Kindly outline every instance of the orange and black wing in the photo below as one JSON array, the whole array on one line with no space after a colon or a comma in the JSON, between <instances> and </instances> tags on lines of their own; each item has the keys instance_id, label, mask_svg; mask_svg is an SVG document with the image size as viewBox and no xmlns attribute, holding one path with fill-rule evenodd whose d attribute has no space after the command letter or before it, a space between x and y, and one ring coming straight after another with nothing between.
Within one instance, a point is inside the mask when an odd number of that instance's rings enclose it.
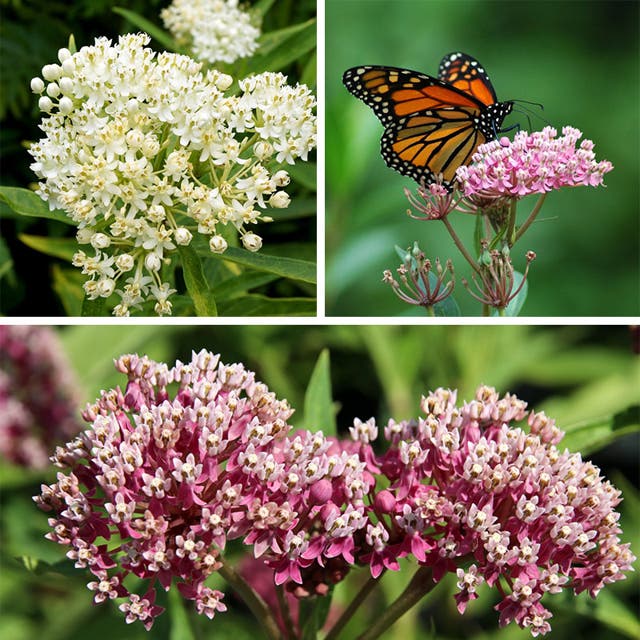
<instances>
[{"instance_id":1,"label":"orange and black wing","mask_svg":"<svg viewBox=\"0 0 640 640\"><path fill-rule=\"evenodd\" d=\"M343 74L343 83L352 94L370 106L385 127L398 123L400 119L411 115L440 109L459 107L480 112L484 105L473 96L430 76L406 69L381 66L363 66L349 69Z\"/></svg>"},{"instance_id":2,"label":"orange and black wing","mask_svg":"<svg viewBox=\"0 0 640 640\"><path fill-rule=\"evenodd\" d=\"M477 60L466 54L458 52L454 52L443 57L440 63L438 77L440 81L455 88L464 93L473 97L485 105L491 105L497 102L497 96L486 72Z\"/></svg>"},{"instance_id":3,"label":"orange and black wing","mask_svg":"<svg viewBox=\"0 0 640 640\"><path fill-rule=\"evenodd\" d=\"M464 107L449 107L409 116L401 119L386 129L381 141L381 150L382 156L388 166L420 183L429 184L435 182L439 174L442 174L444 187L451 190L457 168L468 163L479 145L485 142L486 138L474 125L475 110Z\"/></svg>"}]
</instances>

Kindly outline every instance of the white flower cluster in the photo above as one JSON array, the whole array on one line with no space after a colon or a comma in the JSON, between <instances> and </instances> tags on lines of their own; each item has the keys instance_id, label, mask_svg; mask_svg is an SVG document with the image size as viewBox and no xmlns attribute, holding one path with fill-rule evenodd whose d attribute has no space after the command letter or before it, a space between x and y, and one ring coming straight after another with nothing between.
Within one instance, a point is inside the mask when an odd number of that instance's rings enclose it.
<instances>
[{"instance_id":1,"label":"white flower cluster","mask_svg":"<svg viewBox=\"0 0 640 640\"><path fill-rule=\"evenodd\" d=\"M238 8L238 0L174 0L170 6L162 10L161 15L166 28L171 32L180 44L187 45L197 59L211 63L220 62L232 63L237 59L250 56L257 48L257 40L261 31L252 24L250 15Z\"/></svg>"},{"instance_id":2,"label":"white flower cluster","mask_svg":"<svg viewBox=\"0 0 640 640\"><path fill-rule=\"evenodd\" d=\"M41 179L38 194L53 208L63 209L78 226L77 240L92 247L94 252L77 251L73 262L89 277L83 286L90 300L116 293L122 298L113 313L124 316L147 299L156 300L155 310L159 315L171 313L171 285L161 279L162 268L178 245L189 245L195 232L208 235L211 252L223 253L228 245L218 226L230 224L238 230L245 248L253 252L261 248L262 239L245 226L272 219L263 215L262 209L288 207L289 195L281 189L289 183L288 173L277 165L305 158L316 143L315 99L306 86L289 87L283 74L265 73L242 80L238 95L224 96L233 78L214 70L202 74L200 62L172 53L156 54L146 46L150 39L145 33L121 36L116 46L103 37L72 55L66 48L59 51L60 64L45 65L41 78L31 80L32 91L40 94L39 107L47 114L40 126L46 136L31 146L32 168Z\"/></svg>"}]
</instances>

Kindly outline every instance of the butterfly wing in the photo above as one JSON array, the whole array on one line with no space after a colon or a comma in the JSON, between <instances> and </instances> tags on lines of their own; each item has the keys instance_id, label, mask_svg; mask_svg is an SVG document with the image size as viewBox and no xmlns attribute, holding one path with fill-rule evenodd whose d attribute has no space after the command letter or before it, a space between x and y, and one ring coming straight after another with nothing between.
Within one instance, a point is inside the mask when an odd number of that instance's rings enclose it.
<instances>
[{"instance_id":1,"label":"butterfly wing","mask_svg":"<svg viewBox=\"0 0 640 640\"><path fill-rule=\"evenodd\" d=\"M473 119L474 111L464 107L456 107L434 110L421 114L416 114L403 118L386 129L381 141L381 150L382 156L388 166L420 183L430 184L436 181L438 174L442 174L444 187L451 190L457 168L469 162L478 145L486 141L485 136L474 126Z\"/></svg>"},{"instance_id":2,"label":"butterfly wing","mask_svg":"<svg viewBox=\"0 0 640 640\"><path fill-rule=\"evenodd\" d=\"M458 52L454 52L443 57L439 66L438 78L442 82L454 87L465 94L472 96L484 105L490 105L497 102L497 96L486 72L477 60L466 54Z\"/></svg>"},{"instance_id":3,"label":"butterfly wing","mask_svg":"<svg viewBox=\"0 0 640 640\"><path fill-rule=\"evenodd\" d=\"M400 118L413 114L448 107L465 107L479 112L484 105L473 96L464 94L463 92L433 77L406 69L382 66L363 66L349 69L343 74L343 83L352 94L370 106L385 127L397 123Z\"/></svg>"},{"instance_id":4,"label":"butterfly wing","mask_svg":"<svg viewBox=\"0 0 640 640\"><path fill-rule=\"evenodd\" d=\"M343 82L351 93L371 107L384 126L385 132L381 140L381 153L387 165L419 182L432 183L442 173L445 186L450 190L458 167L469 162L478 146L494 136L506 114L511 110L511 103L498 103L492 86L483 68L472 57L459 53L446 55L441 63L439 78L405 69L382 66L365 66L351 68L344 73Z\"/></svg>"}]
</instances>

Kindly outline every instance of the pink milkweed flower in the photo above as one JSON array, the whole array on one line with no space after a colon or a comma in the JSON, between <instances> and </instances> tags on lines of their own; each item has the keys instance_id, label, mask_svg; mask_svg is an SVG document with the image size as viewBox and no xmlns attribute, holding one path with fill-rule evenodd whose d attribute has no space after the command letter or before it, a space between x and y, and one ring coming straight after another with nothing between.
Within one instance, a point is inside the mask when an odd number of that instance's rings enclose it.
<instances>
[{"instance_id":1,"label":"pink milkweed flower","mask_svg":"<svg viewBox=\"0 0 640 640\"><path fill-rule=\"evenodd\" d=\"M538 132L530 133L523 131L517 133L512 141L505 137L480 145L474 155L472 165L458 167L456 174L464 196L472 201L476 199L521 198L534 193L544 193L567 186L598 186L603 184L603 176L614 168L608 160L597 162L593 151L594 143L586 138L576 147L582 133L576 128L565 126L559 138L555 129L549 126Z\"/></svg>"},{"instance_id":2,"label":"pink milkweed flower","mask_svg":"<svg viewBox=\"0 0 640 640\"><path fill-rule=\"evenodd\" d=\"M38 469L46 467L49 463L49 456L55 446L68 440L81 430L81 422L77 416L80 404L79 389L71 368L54 331L48 327L17 325L0 326L0 455L12 463Z\"/></svg>"},{"instance_id":3,"label":"pink milkweed flower","mask_svg":"<svg viewBox=\"0 0 640 640\"><path fill-rule=\"evenodd\" d=\"M621 543L616 506L621 500L620 492L601 477L598 469L578 455L556 448L563 434L544 413L527 412L525 403L509 393L502 398L490 387L479 387L474 400L457 406L455 391L439 389L423 398L421 406L426 415L410 422L390 422L383 432L389 448L374 460L386 478L384 488L365 510L367 517L375 509L377 524L369 520L364 538L360 537L353 552L356 561L370 563L371 574L379 575L382 567L394 568L383 553L393 547L397 558L412 554L419 564L431 567L436 583L449 571L457 574L459 592L456 597L458 608L463 613L469 600L479 597L475 589L484 582L498 589L503 598L497 607L501 625L514 621L535 635L549 632L551 613L539 602L544 594L570 589L576 594L586 590L594 597L604 585L624 578L635 559L628 544ZM530 426L529 433L513 423L527 418Z\"/></svg>"}]
</instances>

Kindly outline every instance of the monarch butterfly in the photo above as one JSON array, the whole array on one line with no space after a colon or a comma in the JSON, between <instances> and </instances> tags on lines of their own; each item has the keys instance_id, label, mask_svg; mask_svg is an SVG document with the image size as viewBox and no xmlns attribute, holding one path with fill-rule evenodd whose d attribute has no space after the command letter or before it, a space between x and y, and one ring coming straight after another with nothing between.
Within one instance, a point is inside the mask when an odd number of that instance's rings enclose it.
<instances>
[{"instance_id":1,"label":"monarch butterfly","mask_svg":"<svg viewBox=\"0 0 640 640\"><path fill-rule=\"evenodd\" d=\"M468 163L479 145L496 137L504 119L513 109L513 101L499 102L486 72L476 60L467 54L456 52L444 56L440 64L437 78L406 69L382 66L364 66L348 69L343 76L343 83L352 94L370 106L385 128L381 141L381 154L388 166L420 183L431 184L442 174L444 186L451 192L457 168Z\"/></svg>"}]
</instances>

